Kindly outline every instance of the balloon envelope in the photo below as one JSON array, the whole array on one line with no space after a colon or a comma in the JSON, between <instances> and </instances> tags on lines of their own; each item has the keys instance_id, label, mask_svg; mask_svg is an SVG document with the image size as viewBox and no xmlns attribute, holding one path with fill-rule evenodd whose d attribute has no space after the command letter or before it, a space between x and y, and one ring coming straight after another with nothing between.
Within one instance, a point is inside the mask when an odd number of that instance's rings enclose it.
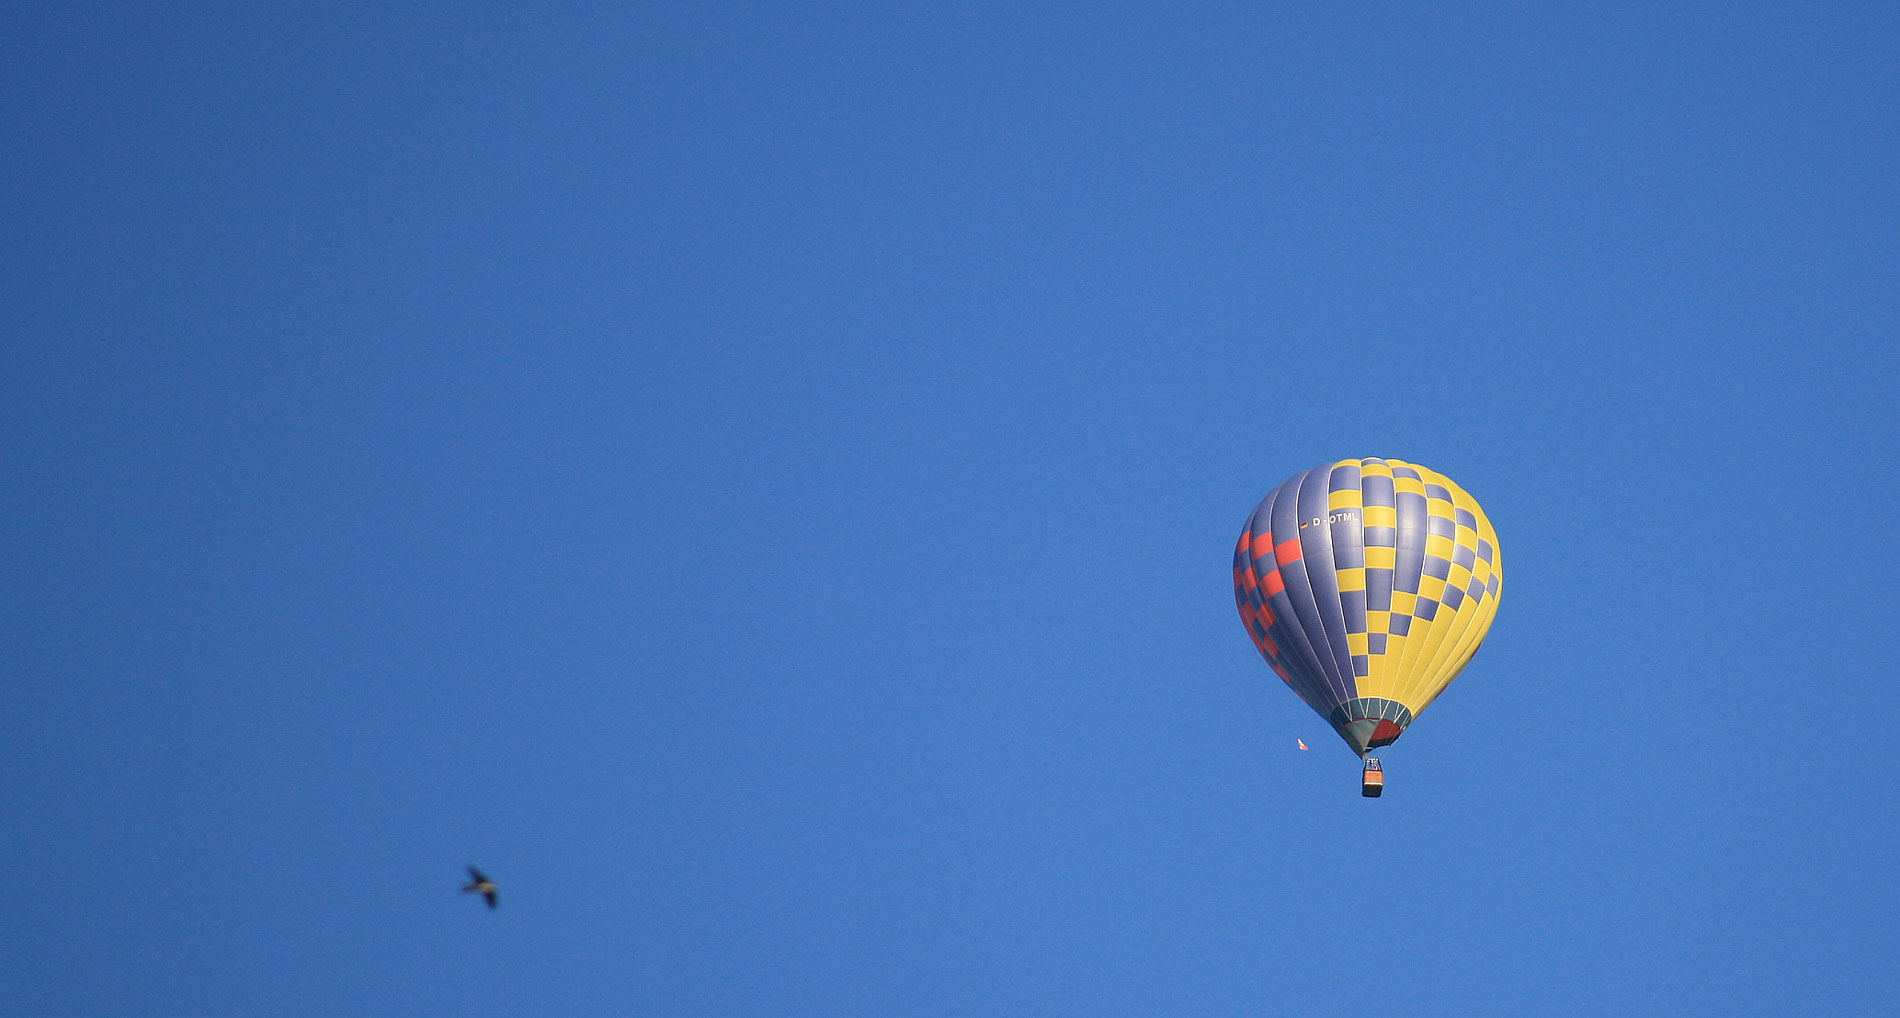
<instances>
[{"instance_id":1,"label":"balloon envelope","mask_svg":"<svg viewBox=\"0 0 1900 1018\"><path fill-rule=\"evenodd\" d=\"M1496 534L1478 503L1450 479L1415 463L1371 458L1342 460L1299 473L1273 490L1256 508L1240 538L1234 560L1235 594L1241 618L1258 649L1277 674L1361 755L1394 741L1471 660L1495 617L1501 586L1501 562Z\"/></svg>"}]
</instances>

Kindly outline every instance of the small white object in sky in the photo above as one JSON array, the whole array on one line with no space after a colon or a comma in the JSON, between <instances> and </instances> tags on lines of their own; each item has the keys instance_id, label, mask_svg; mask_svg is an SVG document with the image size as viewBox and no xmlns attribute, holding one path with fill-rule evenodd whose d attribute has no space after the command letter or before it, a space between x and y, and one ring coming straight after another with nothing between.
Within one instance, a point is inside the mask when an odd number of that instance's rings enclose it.
<instances>
[{"instance_id":1,"label":"small white object in sky","mask_svg":"<svg viewBox=\"0 0 1900 1018\"><path fill-rule=\"evenodd\" d=\"M1300 750L1305 751L1310 748L1301 740L1296 738L1296 741Z\"/></svg>"}]
</instances>

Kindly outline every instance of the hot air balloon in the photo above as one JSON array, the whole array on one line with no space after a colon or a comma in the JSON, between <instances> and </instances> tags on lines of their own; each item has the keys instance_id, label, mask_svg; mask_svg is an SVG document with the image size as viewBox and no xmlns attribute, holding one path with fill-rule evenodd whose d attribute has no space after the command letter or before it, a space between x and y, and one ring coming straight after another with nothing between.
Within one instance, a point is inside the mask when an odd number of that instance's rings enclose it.
<instances>
[{"instance_id":1,"label":"hot air balloon","mask_svg":"<svg viewBox=\"0 0 1900 1018\"><path fill-rule=\"evenodd\" d=\"M1478 503L1452 480L1418 464L1368 457L1338 461L1299 473L1275 488L1255 509L1238 542L1234 560L1235 593L1240 616L1258 650L1281 679L1330 724L1365 762L1363 795L1378 796L1383 790L1383 766L1367 752L1394 742L1471 660L1495 618L1501 586L1501 561L1496 534Z\"/></svg>"}]
</instances>

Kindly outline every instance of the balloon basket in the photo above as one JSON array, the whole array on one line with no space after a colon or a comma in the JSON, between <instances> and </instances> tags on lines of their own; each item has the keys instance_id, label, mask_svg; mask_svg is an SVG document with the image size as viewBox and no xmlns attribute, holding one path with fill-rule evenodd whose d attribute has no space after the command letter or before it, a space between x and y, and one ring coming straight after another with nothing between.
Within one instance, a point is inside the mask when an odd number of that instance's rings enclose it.
<instances>
[{"instance_id":1,"label":"balloon basket","mask_svg":"<svg viewBox=\"0 0 1900 1018\"><path fill-rule=\"evenodd\" d=\"M1366 758L1363 776L1362 793L1363 797L1381 797L1383 790L1383 774L1380 761L1376 758Z\"/></svg>"}]
</instances>

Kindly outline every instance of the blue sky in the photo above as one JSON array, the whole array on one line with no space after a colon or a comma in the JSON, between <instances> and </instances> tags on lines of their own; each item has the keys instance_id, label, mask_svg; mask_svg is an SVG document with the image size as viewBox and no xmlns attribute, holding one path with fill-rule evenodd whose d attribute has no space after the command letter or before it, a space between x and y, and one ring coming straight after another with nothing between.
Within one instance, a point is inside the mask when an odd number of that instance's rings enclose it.
<instances>
[{"instance_id":1,"label":"blue sky","mask_svg":"<svg viewBox=\"0 0 1900 1018\"><path fill-rule=\"evenodd\" d=\"M119 4L19 12L1 44L0 259L0 871L5 877L0 1012L51 1015L677 1015L1836 1014L1891 1006L1899 904L1888 642L1900 326L1900 13L1884 5L1516 5L749 6L704 3L548 6ZM1357 455L1408 458L1447 473L1480 500L1498 529L1507 575L1500 617L1475 663L1385 757L1386 797L1361 799L1356 758L1259 661L1233 610L1229 553L1253 504L1294 471ZM498 912L455 892L469 861L501 882Z\"/></svg>"}]
</instances>

